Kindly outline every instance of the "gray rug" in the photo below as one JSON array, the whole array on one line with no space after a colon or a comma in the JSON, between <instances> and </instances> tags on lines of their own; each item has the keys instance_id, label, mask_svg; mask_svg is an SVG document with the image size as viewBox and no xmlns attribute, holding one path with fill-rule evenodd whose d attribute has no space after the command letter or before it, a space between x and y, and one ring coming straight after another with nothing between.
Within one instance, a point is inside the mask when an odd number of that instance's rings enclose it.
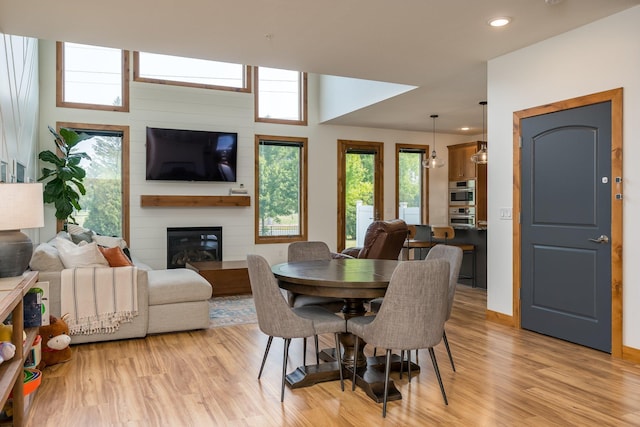
<instances>
[{"instance_id":1,"label":"gray rug","mask_svg":"<svg viewBox=\"0 0 640 427\"><path fill-rule=\"evenodd\" d=\"M210 328L213 328L252 323L257 323L257 319L253 299L251 295L238 295L236 296L217 297L209 299L210 315Z\"/></svg>"}]
</instances>

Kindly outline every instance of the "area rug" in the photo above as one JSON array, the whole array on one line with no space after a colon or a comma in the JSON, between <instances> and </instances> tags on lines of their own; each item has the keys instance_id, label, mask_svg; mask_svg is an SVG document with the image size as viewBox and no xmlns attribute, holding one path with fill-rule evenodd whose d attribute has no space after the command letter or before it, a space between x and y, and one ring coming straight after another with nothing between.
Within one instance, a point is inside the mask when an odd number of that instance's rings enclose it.
<instances>
[{"instance_id":1,"label":"area rug","mask_svg":"<svg viewBox=\"0 0 640 427\"><path fill-rule=\"evenodd\" d=\"M209 299L210 315L210 323L209 327L213 328L252 323L257 323L257 319L253 299L251 295L239 295L235 296L217 297Z\"/></svg>"}]
</instances>

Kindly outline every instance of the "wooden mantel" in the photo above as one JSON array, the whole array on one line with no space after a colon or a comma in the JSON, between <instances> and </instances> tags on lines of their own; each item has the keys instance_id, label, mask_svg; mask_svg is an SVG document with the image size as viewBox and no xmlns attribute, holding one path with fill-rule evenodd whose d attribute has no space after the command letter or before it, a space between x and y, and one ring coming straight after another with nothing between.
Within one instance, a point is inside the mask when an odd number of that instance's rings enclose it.
<instances>
[{"instance_id":1,"label":"wooden mantel","mask_svg":"<svg viewBox=\"0 0 640 427\"><path fill-rule=\"evenodd\" d=\"M141 207L202 207L225 206L229 207L242 206L250 206L250 196L246 195L222 196L187 196L165 195L141 195Z\"/></svg>"}]
</instances>

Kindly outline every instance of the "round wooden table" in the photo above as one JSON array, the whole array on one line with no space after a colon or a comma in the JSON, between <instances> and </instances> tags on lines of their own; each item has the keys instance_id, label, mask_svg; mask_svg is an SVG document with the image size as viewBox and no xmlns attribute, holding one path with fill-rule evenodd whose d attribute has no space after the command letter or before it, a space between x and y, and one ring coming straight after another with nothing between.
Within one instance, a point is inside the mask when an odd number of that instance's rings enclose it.
<instances>
[{"instance_id":1,"label":"round wooden table","mask_svg":"<svg viewBox=\"0 0 640 427\"><path fill-rule=\"evenodd\" d=\"M272 266L272 271L278 280L280 287L298 294L343 298L345 302L342 312L346 319L365 314L364 301L384 296L393 272L401 261L369 259L332 259L328 260L302 261L283 263ZM366 357L362 351L364 345L360 346L358 354L354 354L354 342L352 334L341 334L340 340L343 347L343 367L348 371L357 369L357 384L363 388L371 398L378 402L382 402L384 379L384 357ZM320 382L339 378L338 367L332 350L322 352L322 359L331 363L301 367L287 376L287 383L292 388L304 387ZM388 400L396 400L401 398L400 392L390 383ZM399 370L402 363L398 358L392 365L392 369ZM419 372L419 367L412 363L412 372Z\"/></svg>"}]
</instances>

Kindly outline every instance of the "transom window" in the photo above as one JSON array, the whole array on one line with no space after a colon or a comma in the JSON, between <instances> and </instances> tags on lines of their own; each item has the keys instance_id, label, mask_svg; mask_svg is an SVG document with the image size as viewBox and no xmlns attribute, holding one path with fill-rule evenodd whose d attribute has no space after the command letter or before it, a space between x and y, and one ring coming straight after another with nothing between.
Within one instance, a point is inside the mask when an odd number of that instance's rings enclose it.
<instances>
[{"instance_id":1,"label":"transom window","mask_svg":"<svg viewBox=\"0 0 640 427\"><path fill-rule=\"evenodd\" d=\"M254 67L256 92L255 97L255 121L262 122L301 125L307 125L307 74L302 72L263 67Z\"/></svg>"},{"instance_id":2,"label":"transom window","mask_svg":"<svg viewBox=\"0 0 640 427\"><path fill-rule=\"evenodd\" d=\"M192 58L144 52L134 52L134 80L136 81L223 90L229 90L241 92L251 92L250 78L251 67L239 64Z\"/></svg>"},{"instance_id":3,"label":"transom window","mask_svg":"<svg viewBox=\"0 0 640 427\"><path fill-rule=\"evenodd\" d=\"M255 217L256 243L282 243L307 239L307 173L306 169L307 161L306 138L277 137L256 135L255 158L256 158L255 185L256 192Z\"/></svg>"},{"instance_id":4,"label":"transom window","mask_svg":"<svg viewBox=\"0 0 640 427\"><path fill-rule=\"evenodd\" d=\"M65 42L57 42L57 74L56 103L58 107L62 107L119 111L129 111L129 77L128 60L129 52L124 50Z\"/></svg>"}]
</instances>

